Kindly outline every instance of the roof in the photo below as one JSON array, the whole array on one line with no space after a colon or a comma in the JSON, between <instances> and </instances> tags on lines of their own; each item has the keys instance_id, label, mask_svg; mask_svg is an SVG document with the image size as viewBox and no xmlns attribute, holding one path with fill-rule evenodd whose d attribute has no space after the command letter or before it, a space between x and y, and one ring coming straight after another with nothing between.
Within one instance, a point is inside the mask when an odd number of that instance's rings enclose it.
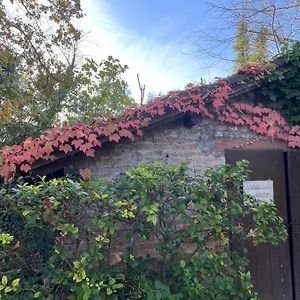
<instances>
[{"instance_id":1,"label":"roof","mask_svg":"<svg viewBox=\"0 0 300 300\"><path fill-rule=\"evenodd\" d=\"M298 126L289 126L281 114L272 109L239 102L239 96L258 88L261 83L260 76L270 71L266 68L251 66L225 79L219 79L212 84L201 86L191 86L182 91L172 91L162 97L158 97L144 105L130 108L117 117L111 117L107 119L96 119L92 125L82 124L61 126L52 128L47 134L35 139L27 137L22 144L10 147L6 146L1 149L0 174L7 180L12 179L19 171L27 173L38 165L47 164L63 156L81 152L88 156L93 158L96 149L109 142L117 143L124 139L134 140L138 136L142 136L144 127L150 126L174 116L190 113L217 120L238 126L245 126L258 134L285 141L292 148L300 148L300 130Z\"/></svg>"}]
</instances>

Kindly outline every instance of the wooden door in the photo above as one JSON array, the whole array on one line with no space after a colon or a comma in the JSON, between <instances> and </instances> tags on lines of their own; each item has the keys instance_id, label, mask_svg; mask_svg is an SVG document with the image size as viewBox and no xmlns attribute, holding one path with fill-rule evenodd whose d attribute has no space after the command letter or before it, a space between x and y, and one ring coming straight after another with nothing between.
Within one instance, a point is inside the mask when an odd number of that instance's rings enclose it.
<instances>
[{"instance_id":1,"label":"wooden door","mask_svg":"<svg viewBox=\"0 0 300 300\"><path fill-rule=\"evenodd\" d=\"M289 240L281 246L276 247L269 245L262 245L255 247L247 245L249 252L250 264L249 268L252 274L252 280L255 290L258 294L260 300L292 300L293 296L291 262ZM281 216L282 216L288 225L287 189L286 170L284 154L282 150L256 149L225 149L225 155L226 163L233 165L237 161L244 159L250 161L249 169L250 171L248 180L273 180L274 192L274 200Z\"/></svg>"}]
</instances>

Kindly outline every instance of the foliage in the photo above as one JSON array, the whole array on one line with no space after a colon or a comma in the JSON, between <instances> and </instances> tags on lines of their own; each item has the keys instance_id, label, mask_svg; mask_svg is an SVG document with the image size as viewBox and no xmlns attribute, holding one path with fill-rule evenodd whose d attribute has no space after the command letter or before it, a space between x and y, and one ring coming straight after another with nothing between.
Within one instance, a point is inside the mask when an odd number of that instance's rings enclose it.
<instances>
[{"instance_id":1,"label":"foliage","mask_svg":"<svg viewBox=\"0 0 300 300\"><path fill-rule=\"evenodd\" d=\"M262 26L256 38L255 43L254 56L252 60L257 64L259 65L263 65L267 63L269 61L268 52L268 31L266 27L264 26Z\"/></svg>"},{"instance_id":2,"label":"foliage","mask_svg":"<svg viewBox=\"0 0 300 300\"><path fill-rule=\"evenodd\" d=\"M111 57L98 63L92 60L83 61L79 46L84 35L76 25L83 16L79 0L47 0L43 1L29 0L25 1L16 0L0 2L0 128L0 145L11 145L20 143L28 136L37 137L62 119L66 120L89 121L93 118L118 113L134 101L129 97L126 83L121 77L128 67L120 64L118 60Z\"/></svg>"},{"instance_id":3,"label":"foliage","mask_svg":"<svg viewBox=\"0 0 300 300\"><path fill-rule=\"evenodd\" d=\"M69 100L67 104L65 113L72 119L85 123L92 123L96 118L119 114L124 111L126 107L134 105L134 100L128 94L128 84L121 78L128 68L128 65L121 65L119 60L110 56L99 64L91 59L87 59L78 72L76 70L75 77L76 87L69 96Z\"/></svg>"},{"instance_id":4,"label":"foliage","mask_svg":"<svg viewBox=\"0 0 300 300\"><path fill-rule=\"evenodd\" d=\"M249 63L250 39L249 40L248 26L247 22L243 19L239 22L238 26L237 33L235 44L233 47L236 53L235 66L235 70L237 70L243 67L247 64Z\"/></svg>"},{"instance_id":5,"label":"foliage","mask_svg":"<svg viewBox=\"0 0 300 300\"><path fill-rule=\"evenodd\" d=\"M242 69L248 65L251 64L258 66L266 64L269 61L268 56L268 37L269 35L268 30L263 24L258 32L254 37L249 30L247 21L243 18L239 23L236 36L235 43L233 49L235 50L236 56L234 63L235 63L234 67L235 71Z\"/></svg>"},{"instance_id":6,"label":"foliage","mask_svg":"<svg viewBox=\"0 0 300 300\"><path fill-rule=\"evenodd\" d=\"M0 59L5 68L10 70L9 77L1 82L1 107L6 107L10 109L1 110L1 119L6 118L5 122L0 124L1 143L19 142L29 135L37 136L45 129L50 127L55 120L63 105L66 93L71 88L73 71L77 64L78 43L82 33L75 26L76 21L83 16L79 0L55 1L49 0L41 2L35 0L23 1L18 0L14 1L0 1L0 45ZM13 90L11 85L12 81L14 83Z\"/></svg>"},{"instance_id":7,"label":"foliage","mask_svg":"<svg viewBox=\"0 0 300 300\"><path fill-rule=\"evenodd\" d=\"M120 142L123 138L128 138L133 141L136 136L143 136L143 129L155 119L173 111L183 113L192 113L238 126L246 126L255 133L288 142L288 146L294 148L300 148L300 128L290 126L279 113L271 109L253 105L233 102L229 98L232 89L226 80L220 80L204 94L202 87L193 86L185 91L171 92L163 97L159 97L145 105L128 109L117 117L109 117L105 119L96 119L92 125L83 124L69 125L54 128L46 135L36 139L29 137L21 144L2 148L0 164L0 173L6 180L10 180L18 173L23 172L28 173L38 160L55 160L57 154L62 153L66 154L73 151L80 151L92 158L96 148L101 147L103 141ZM257 68L251 67L248 71L252 74L257 72Z\"/></svg>"},{"instance_id":8,"label":"foliage","mask_svg":"<svg viewBox=\"0 0 300 300\"><path fill-rule=\"evenodd\" d=\"M278 58L278 62L283 62L283 66L272 69L270 74L265 77L265 84L263 85L261 95L257 95L262 99L263 104L271 105L280 111L286 118L290 124L300 124L300 75L299 70L300 48L300 43L296 41L292 46L288 47L288 43L283 49L281 54Z\"/></svg>"},{"instance_id":9,"label":"foliage","mask_svg":"<svg viewBox=\"0 0 300 300\"><path fill-rule=\"evenodd\" d=\"M250 49L254 51L256 41L260 38L263 28L266 34L263 39L267 42L267 51L263 54L272 57L279 54L282 46L287 40L299 40L299 14L300 2L293 0L278 1L270 0L253 0L249 1L243 0L234 0L228 1L218 0L208 1L209 12L211 20L206 27L197 30L196 40L197 52L204 54L205 61L210 56L209 62L212 66L215 63L223 61L224 67L228 67L228 60L235 61L232 51L228 51L232 46L240 37L240 33L237 29L242 19L247 23L247 34L250 40ZM258 60L251 60L252 63ZM252 55L256 54L252 51Z\"/></svg>"},{"instance_id":10,"label":"foliage","mask_svg":"<svg viewBox=\"0 0 300 300\"><path fill-rule=\"evenodd\" d=\"M2 280L0 295L6 299L145 299L153 300L164 299L257 299L251 283L251 275L247 270L248 261L245 249L239 252L229 249L229 238L233 237L237 241L248 241L255 244L268 243L276 245L286 240L287 232L273 203L262 203L242 193L242 185L247 175L244 162L239 162L231 169L227 164L215 170L210 168L201 178L189 178L186 174L186 165L177 167L156 163L152 165L141 165L131 170L122 178L108 181L100 180L85 182L68 178L56 179L47 182L43 179L34 185L20 182L1 187L0 224L5 247L0 250Z\"/></svg>"}]
</instances>

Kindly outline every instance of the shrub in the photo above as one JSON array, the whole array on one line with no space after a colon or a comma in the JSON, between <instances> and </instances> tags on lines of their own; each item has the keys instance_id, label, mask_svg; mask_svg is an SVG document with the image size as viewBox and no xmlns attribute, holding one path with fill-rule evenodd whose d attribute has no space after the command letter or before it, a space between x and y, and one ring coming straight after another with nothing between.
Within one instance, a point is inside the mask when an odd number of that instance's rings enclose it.
<instances>
[{"instance_id":1,"label":"shrub","mask_svg":"<svg viewBox=\"0 0 300 300\"><path fill-rule=\"evenodd\" d=\"M177 167L156 163L152 165L141 165L129 171L121 178L107 181L102 179L85 182L69 178L55 179L48 182L44 179L33 185L20 181L15 184L2 187L0 191L0 267L1 276L0 294L3 299L150 299L212 299L216 300L235 299L257 299L251 283L251 275L247 268L248 264L246 248L238 252L230 248L229 242L232 237L237 241L249 240L255 244L266 243L277 245L286 239L287 232L273 203L262 203L242 193L242 185L247 175L245 162L239 162L231 169L227 164L217 169L208 169L203 177L191 178L186 175L187 167L183 164Z\"/></svg>"}]
</instances>

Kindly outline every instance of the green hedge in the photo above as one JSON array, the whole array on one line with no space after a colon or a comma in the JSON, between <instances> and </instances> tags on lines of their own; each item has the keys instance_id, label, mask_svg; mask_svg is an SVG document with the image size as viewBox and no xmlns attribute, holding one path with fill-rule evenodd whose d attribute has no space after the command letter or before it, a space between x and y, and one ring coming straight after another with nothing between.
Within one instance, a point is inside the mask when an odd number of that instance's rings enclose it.
<instances>
[{"instance_id":1,"label":"green hedge","mask_svg":"<svg viewBox=\"0 0 300 300\"><path fill-rule=\"evenodd\" d=\"M267 243L278 244L286 240L287 232L273 204L260 203L242 193L242 185L247 175L245 170L246 162L239 162L233 169L226 165L214 170L208 169L203 177L191 178L186 175L187 167L183 164L177 167L156 163L152 165L141 165L129 171L120 179L106 181L101 179L85 182L69 178L55 179L47 182L43 179L34 185L20 181L0 188L0 294L3 299L160 299L203 299L207 300L230 299L257 299L251 283L251 275L246 268L248 264L246 251L237 252L229 250L229 237L233 236L237 240L251 240L254 244ZM138 244L156 241L153 253L140 253ZM122 251L115 252L114 244L117 238L123 242ZM189 254L182 249L190 242Z\"/></svg>"}]
</instances>

